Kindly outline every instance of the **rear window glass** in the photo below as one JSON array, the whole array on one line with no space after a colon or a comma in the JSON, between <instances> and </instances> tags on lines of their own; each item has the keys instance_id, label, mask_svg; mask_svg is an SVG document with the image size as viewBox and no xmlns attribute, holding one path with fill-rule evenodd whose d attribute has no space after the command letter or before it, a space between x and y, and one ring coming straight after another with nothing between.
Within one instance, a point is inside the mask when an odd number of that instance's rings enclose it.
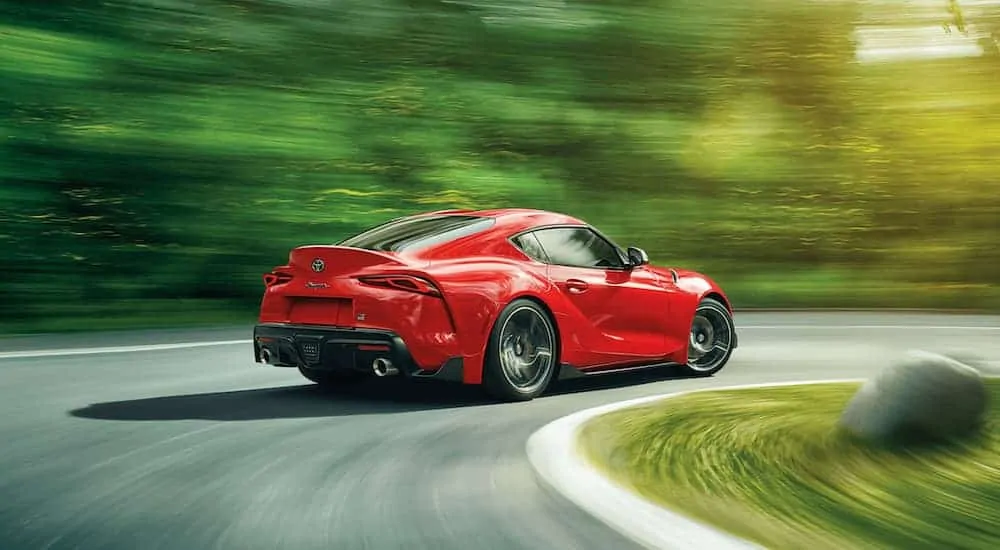
<instances>
[{"instance_id":1,"label":"rear window glass","mask_svg":"<svg viewBox=\"0 0 1000 550\"><path fill-rule=\"evenodd\" d=\"M341 241L336 245L372 250L395 252L414 251L453 240L482 231L493 225L494 219L475 216L461 215L443 215L441 216L422 216L397 219L375 227Z\"/></svg>"}]
</instances>

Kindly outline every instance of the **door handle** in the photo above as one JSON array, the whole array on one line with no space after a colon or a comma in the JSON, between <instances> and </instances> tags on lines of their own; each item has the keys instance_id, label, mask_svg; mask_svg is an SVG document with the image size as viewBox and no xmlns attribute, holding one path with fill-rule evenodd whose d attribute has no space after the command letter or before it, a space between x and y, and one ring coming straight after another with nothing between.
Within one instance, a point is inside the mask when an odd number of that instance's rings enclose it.
<instances>
[{"instance_id":1,"label":"door handle","mask_svg":"<svg viewBox=\"0 0 1000 550\"><path fill-rule=\"evenodd\" d=\"M581 293L587 290L589 286L586 282L576 279L570 279L566 281L566 287L570 293Z\"/></svg>"}]
</instances>

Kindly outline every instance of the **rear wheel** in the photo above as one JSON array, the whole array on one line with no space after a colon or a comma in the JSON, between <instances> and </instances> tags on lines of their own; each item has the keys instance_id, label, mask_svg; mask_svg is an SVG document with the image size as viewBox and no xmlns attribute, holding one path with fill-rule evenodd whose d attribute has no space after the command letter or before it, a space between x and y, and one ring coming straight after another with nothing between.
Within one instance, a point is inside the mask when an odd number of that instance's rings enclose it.
<instances>
[{"instance_id":1,"label":"rear wheel","mask_svg":"<svg viewBox=\"0 0 1000 550\"><path fill-rule=\"evenodd\" d=\"M521 299L512 302L501 311L490 335L484 367L484 386L487 392L496 398L508 401L526 401L535 398L545 390L556 371L557 341L554 325L546 311L533 300Z\"/></svg>"},{"instance_id":2,"label":"rear wheel","mask_svg":"<svg viewBox=\"0 0 1000 550\"><path fill-rule=\"evenodd\" d=\"M695 313L689 335L688 361L686 368L690 373L701 376L711 376L723 368L731 356L735 339L735 328L732 317L725 305L713 298L705 298L699 304Z\"/></svg>"},{"instance_id":3,"label":"rear wheel","mask_svg":"<svg viewBox=\"0 0 1000 550\"><path fill-rule=\"evenodd\" d=\"M323 387L335 387L347 385L355 383L365 378L361 373L333 371L306 368L301 366L297 369L307 379Z\"/></svg>"}]
</instances>

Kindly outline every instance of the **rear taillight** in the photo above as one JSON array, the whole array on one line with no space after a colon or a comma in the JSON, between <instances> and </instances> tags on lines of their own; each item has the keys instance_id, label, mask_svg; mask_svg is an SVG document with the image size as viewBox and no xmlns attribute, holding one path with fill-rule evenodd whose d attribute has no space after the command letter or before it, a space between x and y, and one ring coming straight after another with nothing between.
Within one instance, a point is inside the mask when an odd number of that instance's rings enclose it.
<instances>
[{"instance_id":1,"label":"rear taillight","mask_svg":"<svg viewBox=\"0 0 1000 550\"><path fill-rule=\"evenodd\" d=\"M434 284L427 280L419 277L408 275L387 275L385 276L372 276L360 277L359 281L367 285L413 292L429 296L441 297L441 292Z\"/></svg>"},{"instance_id":2,"label":"rear taillight","mask_svg":"<svg viewBox=\"0 0 1000 550\"><path fill-rule=\"evenodd\" d=\"M273 271L263 275L264 283L266 287L269 287L289 282L292 278L292 275L281 271Z\"/></svg>"}]
</instances>

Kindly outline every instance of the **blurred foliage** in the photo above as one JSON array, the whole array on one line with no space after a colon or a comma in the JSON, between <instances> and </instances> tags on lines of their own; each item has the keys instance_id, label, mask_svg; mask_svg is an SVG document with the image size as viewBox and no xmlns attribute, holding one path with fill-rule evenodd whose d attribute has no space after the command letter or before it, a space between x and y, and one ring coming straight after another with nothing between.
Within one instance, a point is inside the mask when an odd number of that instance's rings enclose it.
<instances>
[{"instance_id":1,"label":"blurred foliage","mask_svg":"<svg viewBox=\"0 0 1000 550\"><path fill-rule=\"evenodd\" d=\"M703 269L731 290L736 307L790 306L999 307L1000 303L1000 192L1000 129L994 56L858 64L856 29L887 17L867 3L818 1L568 0L130 0L51 1L0 4L0 218L3 330L86 328L173 319L186 310L192 320L253 316L261 290L260 276L298 244L330 242L404 212L453 207L525 206L561 210L599 225L623 244L645 247L655 262ZM929 23L945 36L957 8L941 0ZM889 10L892 25L908 25L907 13Z\"/></svg>"}]
</instances>

